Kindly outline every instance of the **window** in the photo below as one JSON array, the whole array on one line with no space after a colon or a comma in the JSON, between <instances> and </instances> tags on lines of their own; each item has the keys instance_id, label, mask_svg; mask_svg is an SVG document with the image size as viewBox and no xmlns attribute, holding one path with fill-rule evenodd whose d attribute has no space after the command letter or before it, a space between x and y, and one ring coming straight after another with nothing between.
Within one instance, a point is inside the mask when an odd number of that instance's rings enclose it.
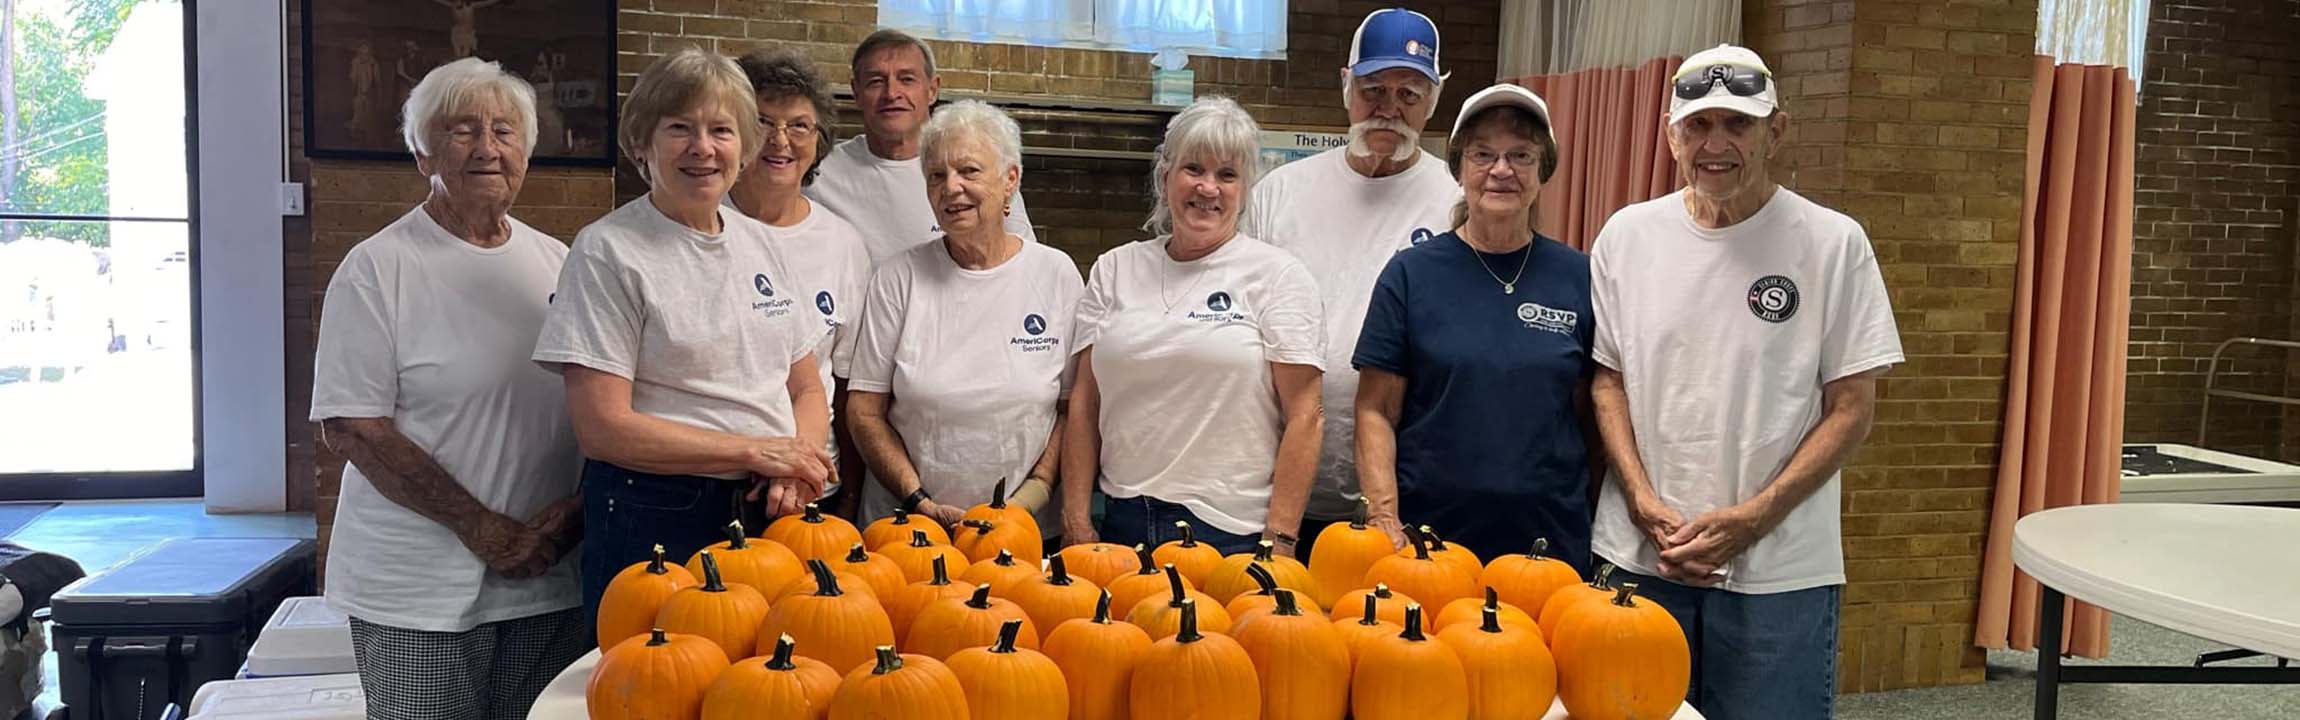
<instances>
[{"instance_id":1,"label":"window","mask_svg":"<svg viewBox=\"0 0 2300 720\"><path fill-rule=\"evenodd\" d=\"M0 6L0 235L0 496L16 496L24 476L50 476L76 480L95 474L170 474L196 479L192 245L186 113L186 12L177 0L16 0Z\"/></svg>"},{"instance_id":2,"label":"window","mask_svg":"<svg viewBox=\"0 0 2300 720\"><path fill-rule=\"evenodd\" d=\"M1285 56L1287 3L1282 0L879 0L881 24L936 39L1151 52L1173 48L1190 54L1262 59L1281 59Z\"/></svg>"}]
</instances>

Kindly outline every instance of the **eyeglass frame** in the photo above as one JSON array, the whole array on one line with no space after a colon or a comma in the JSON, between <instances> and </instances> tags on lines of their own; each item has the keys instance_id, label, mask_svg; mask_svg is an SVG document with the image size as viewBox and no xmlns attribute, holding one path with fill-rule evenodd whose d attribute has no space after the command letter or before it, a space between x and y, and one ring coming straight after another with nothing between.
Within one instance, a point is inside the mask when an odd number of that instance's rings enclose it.
<instances>
[{"instance_id":1,"label":"eyeglass frame","mask_svg":"<svg viewBox=\"0 0 2300 720\"><path fill-rule=\"evenodd\" d=\"M1716 86L1723 85L1731 95L1742 97L1752 97L1763 93L1770 87L1771 73L1762 69L1734 63L1715 63L1704 67L1691 69L1672 78L1672 92L1677 99L1687 101L1696 100L1709 96Z\"/></svg>"}]
</instances>

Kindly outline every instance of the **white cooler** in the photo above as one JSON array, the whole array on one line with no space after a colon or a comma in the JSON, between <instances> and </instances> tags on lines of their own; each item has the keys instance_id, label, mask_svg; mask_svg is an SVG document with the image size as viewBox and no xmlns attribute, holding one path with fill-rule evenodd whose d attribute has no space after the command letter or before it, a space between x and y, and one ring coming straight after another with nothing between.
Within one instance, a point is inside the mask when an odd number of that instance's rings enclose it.
<instances>
[{"instance_id":1,"label":"white cooler","mask_svg":"<svg viewBox=\"0 0 2300 720\"><path fill-rule=\"evenodd\" d=\"M208 683L198 690L189 708L188 720L364 720L366 708L358 677L355 673L217 681Z\"/></svg>"},{"instance_id":2,"label":"white cooler","mask_svg":"<svg viewBox=\"0 0 2300 720\"><path fill-rule=\"evenodd\" d=\"M347 616L326 605L322 597L292 597L284 600L260 632L239 675L243 679L357 673Z\"/></svg>"}]
</instances>

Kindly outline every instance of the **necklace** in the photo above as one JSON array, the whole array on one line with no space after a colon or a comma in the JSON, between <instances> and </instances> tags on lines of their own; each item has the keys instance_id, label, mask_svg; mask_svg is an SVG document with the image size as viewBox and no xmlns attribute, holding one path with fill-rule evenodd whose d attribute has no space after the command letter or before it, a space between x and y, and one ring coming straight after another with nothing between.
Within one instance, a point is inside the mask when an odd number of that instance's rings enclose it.
<instances>
[{"instance_id":1,"label":"necklace","mask_svg":"<svg viewBox=\"0 0 2300 720\"><path fill-rule=\"evenodd\" d=\"M1194 267L1185 267L1190 273L1191 284L1185 286L1182 298L1173 298L1168 295L1168 275L1172 273L1173 267L1182 263L1174 261L1162 246L1159 250L1160 267L1158 273L1161 299L1165 313L1170 315L1178 302L1189 297L1191 293L1203 279L1205 273Z\"/></svg>"},{"instance_id":2,"label":"necklace","mask_svg":"<svg viewBox=\"0 0 2300 720\"><path fill-rule=\"evenodd\" d=\"M1521 263L1515 274L1507 281L1502 280L1484 259L1484 253L1477 249L1474 245L1470 245L1474 255L1482 268L1498 283L1502 285L1505 295L1513 295L1515 283L1520 279L1532 252L1530 243L1525 249L1525 255L1521 257ZM1464 244L1469 245L1465 239Z\"/></svg>"}]
</instances>

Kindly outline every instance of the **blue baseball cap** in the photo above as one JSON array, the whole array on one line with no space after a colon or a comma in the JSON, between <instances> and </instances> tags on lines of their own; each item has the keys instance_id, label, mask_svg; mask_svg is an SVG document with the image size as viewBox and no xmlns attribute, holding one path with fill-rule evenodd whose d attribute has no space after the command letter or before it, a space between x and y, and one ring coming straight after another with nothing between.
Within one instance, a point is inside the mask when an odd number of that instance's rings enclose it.
<instances>
[{"instance_id":1,"label":"blue baseball cap","mask_svg":"<svg viewBox=\"0 0 2300 720\"><path fill-rule=\"evenodd\" d=\"M1389 8L1375 11L1366 16L1353 37L1350 56L1350 69L1352 74L1359 77L1394 68L1413 68L1435 82L1443 81L1438 68L1439 52L1439 32L1433 21L1423 14L1404 8Z\"/></svg>"}]
</instances>

